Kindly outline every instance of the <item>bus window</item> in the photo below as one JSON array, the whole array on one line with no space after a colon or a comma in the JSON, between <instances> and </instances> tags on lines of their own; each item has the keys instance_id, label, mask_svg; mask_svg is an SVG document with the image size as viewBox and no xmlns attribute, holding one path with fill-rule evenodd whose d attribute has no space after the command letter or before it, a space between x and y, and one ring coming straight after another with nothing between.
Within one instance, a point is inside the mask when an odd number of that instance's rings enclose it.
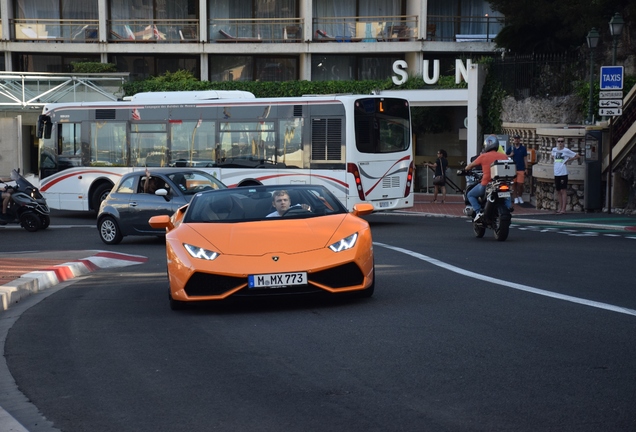
<instances>
[{"instance_id":1,"label":"bus window","mask_svg":"<svg viewBox=\"0 0 636 432\"><path fill-rule=\"evenodd\" d=\"M115 122L97 121L90 124L90 138L89 142L90 162L90 166L127 166L128 159L126 141L126 122Z\"/></svg>"},{"instance_id":2,"label":"bus window","mask_svg":"<svg viewBox=\"0 0 636 432\"><path fill-rule=\"evenodd\" d=\"M75 166L81 166L82 162L81 128L81 123L61 123L58 128L59 133L58 138L58 147L57 152L59 169L66 169Z\"/></svg>"},{"instance_id":3,"label":"bus window","mask_svg":"<svg viewBox=\"0 0 636 432\"><path fill-rule=\"evenodd\" d=\"M220 125L220 138L221 152L227 158L258 159L269 159L267 152L266 143L271 142L276 142L274 122L245 122L236 121L232 122L225 122Z\"/></svg>"},{"instance_id":4,"label":"bus window","mask_svg":"<svg viewBox=\"0 0 636 432\"><path fill-rule=\"evenodd\" d=\"M298 118L279 121L280 141L276 154L277 154L277 161L284 163L289 167L303 168L309 162L304 160L303 154L302 137L302 119Z\"/></svg>"},{"instance_id":5,"label":"bus window","mask_svg":"<svg viewBox=\"0 0 636 432\"><path fill-rule=\"evenodd\" d=\"M141 166L160 167L167 166L167 160L166 156L167 148L167 136L166 123L136 123L131 125L131 160L133 166Z\"/></svg>"},{"instance_id":6,"label":"bus window","mask_svg":"<svg viewBox=\"0 0 636 432\"><path fill-rule=\"evenodd\" d=\"M216 121L203 120L201 121L185 121L178 123L172 123L170 134L171 148L169 165L173 166L178 165L194 165L208 166L217 161L218 156L215 154L216 144L216 137L215 133Z\"/></svg>"}]
</instances>

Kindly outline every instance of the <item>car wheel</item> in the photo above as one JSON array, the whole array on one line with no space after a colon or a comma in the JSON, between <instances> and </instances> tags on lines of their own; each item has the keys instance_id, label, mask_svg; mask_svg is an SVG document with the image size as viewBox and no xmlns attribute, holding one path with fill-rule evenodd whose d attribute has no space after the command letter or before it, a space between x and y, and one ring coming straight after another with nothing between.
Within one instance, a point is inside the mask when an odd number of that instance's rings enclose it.
<instances>
[{"instance_id":1,"label":"car wheel","mask_svg":"<svg viewBox=\"0 0 636 432\"><path fill-rule=\"evenodd\" d=\"M176 300L173 299L170 293L169 294L169 299L170 309L174 311L180 310L184 310L187 306L185 302L180 301Z\"/></svg>"},{"instance_id":2,"label":"car wheel","mask_svg":"<svg viewBox=\"0 0 636 432\"><path fill-rule=\"evenodd\" d=\"M120 243L123 237L117 223L113 217L109 216L106 216L100 220L98 224L98 230L101 240L106 244L110 245L114 245Z\"/></svg>"},{"instance_id":3,"label":"car wheel","mask_svg":"<svg viewBox=\"0 0 636 432\"><path fill-rule=\"evenodd\" d=\"M372 297L374 293L375 283L375 268L373 271L373 283L367 288L361 291L356 292L357 297L362 298L368 298Z\"/></svg>"}]
</instances>

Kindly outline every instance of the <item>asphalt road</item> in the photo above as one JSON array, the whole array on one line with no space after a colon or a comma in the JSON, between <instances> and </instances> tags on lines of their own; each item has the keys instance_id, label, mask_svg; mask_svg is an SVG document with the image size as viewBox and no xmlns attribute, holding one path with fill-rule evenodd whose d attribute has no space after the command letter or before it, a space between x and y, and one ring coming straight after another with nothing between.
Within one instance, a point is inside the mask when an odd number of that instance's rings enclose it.
<instances>
[{"instance_id":1,"label":"asphalt road","mask_svg":"<svg viewBox=\"0 0 636 432\"><path fill-rule=\"evenodd\" d=\"M147 264L94 273L60 290L25 311L9 332L5 346L6 362L21 391L57 429L65 431L462 431L636 431L636 293L633 289L633 271L628 263L633 253L634 241L623 236L576 236L564 231L536 231L514 227L507 242L495 242L490 232L482 239L474 239L470 225L464 219L370 215L375 243L377 284L375 297L365 300L294 300L286 299L207 306L181 312L169 311L162 241L154 238L126 238L121 245L108 247L101 242L94 227L69 227L94 223L90 217L56 216L52 229L37 234L19 230L3 232L3 239L12 250L103 249L149 256ZM45 423L16 411L11 413L31 430L51 430Z\"/></svg>"}]
</instances>

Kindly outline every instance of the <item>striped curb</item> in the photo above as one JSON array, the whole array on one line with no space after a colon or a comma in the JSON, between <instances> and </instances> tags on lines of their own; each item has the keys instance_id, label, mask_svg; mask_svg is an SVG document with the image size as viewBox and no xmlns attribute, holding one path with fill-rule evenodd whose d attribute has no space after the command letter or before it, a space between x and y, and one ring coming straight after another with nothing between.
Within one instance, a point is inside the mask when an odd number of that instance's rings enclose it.
<instances>
[{"instance_id":1,"label":"striped curb","mask_svg":"<svg viewBox=\"0 0 636 432\"><path fill-rule=\"evenodd\" d=\"M1 302L0 311L5 310L25 297L51 287L60 283L76 277L85 275L100 269L122 267L145 263L149 258L142 256L101 251L97 251L95 255L69 262L45 268L40 270L27 273L16 279L0 286L0 296Z\"/></svg>"}]
</instances>

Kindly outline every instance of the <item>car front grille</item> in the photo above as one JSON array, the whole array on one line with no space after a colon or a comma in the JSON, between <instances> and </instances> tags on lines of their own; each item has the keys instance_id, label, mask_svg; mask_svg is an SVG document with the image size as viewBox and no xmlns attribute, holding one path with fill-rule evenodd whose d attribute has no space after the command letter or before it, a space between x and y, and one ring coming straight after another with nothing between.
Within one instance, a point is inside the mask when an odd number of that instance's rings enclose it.
<instances>
[{"instance_id":1,"label":"car front grille","mask_svg":"<svg viewBox=\"0 0 636 432\"><path fill-rule=\"evenodd\" d=\"M196 297L221 295L246 283L246 278L226 276L196 272L189 279L185 287L185 291L188 297ZM308 274L309 281L324 285L334 289L363 284L364 276L358 266L354 263L348 263L343 265L318 272ZM286 288L254 289L244 288L233 295L238 296L277 295L284 294L297 294L314 293L324 291L311 285L303 285Z\"/></svg>"}]
</instances>

